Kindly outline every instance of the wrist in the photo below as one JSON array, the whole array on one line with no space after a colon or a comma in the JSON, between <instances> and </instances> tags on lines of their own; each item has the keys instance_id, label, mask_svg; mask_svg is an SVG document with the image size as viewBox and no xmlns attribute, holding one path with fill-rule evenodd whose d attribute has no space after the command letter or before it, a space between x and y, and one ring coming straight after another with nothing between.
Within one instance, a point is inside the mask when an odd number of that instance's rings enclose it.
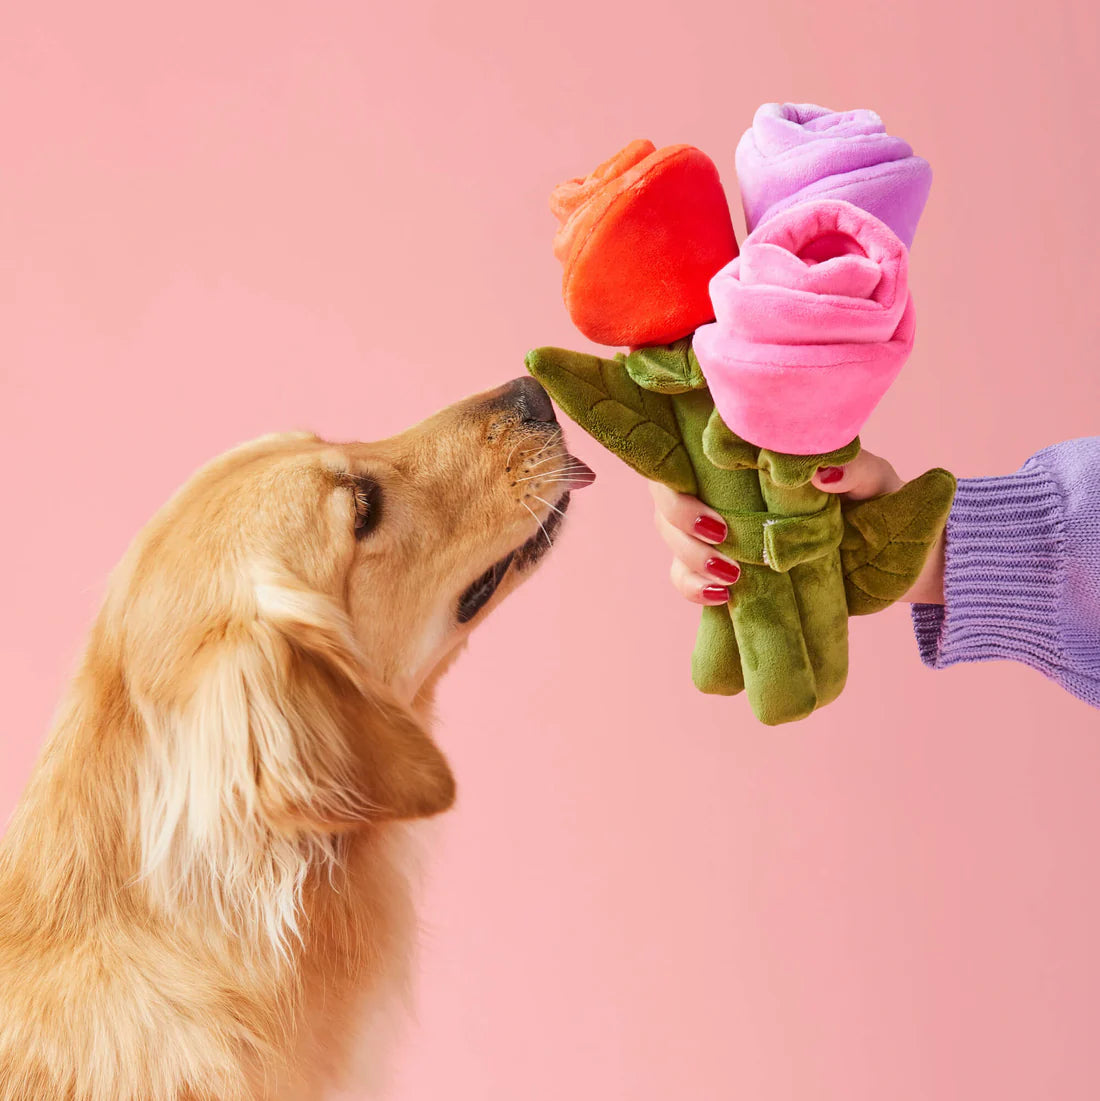
<instances>
[{"instance_id":1,"label":"wrist","mask_svg":"<svg viewBox=\"0 0 1100 1101\"><path fill-rule=\"evenodd\" d=\"M913 586L902 599L910 604L934 604L941 605L945 604L944 589L946 541L946 530L944 530L930 549L925 565Z\"/></svg>"}]
</instances>

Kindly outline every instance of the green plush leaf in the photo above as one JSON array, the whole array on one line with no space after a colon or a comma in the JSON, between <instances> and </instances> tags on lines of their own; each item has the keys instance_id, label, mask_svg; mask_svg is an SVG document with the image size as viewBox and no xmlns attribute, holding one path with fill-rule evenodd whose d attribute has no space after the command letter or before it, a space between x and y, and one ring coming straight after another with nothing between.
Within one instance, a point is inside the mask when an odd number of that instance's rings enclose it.
<instances>
[{"instance_id":1,"label":"green plush leaf","mask_svg":"<svg viewBox=\"0 0 1100 1101\"><path fill-rule=\"evenodd\" d=\"M809 483L817 469L824 466L842 466L850 462L860 453L860 442L858 437L843 447L827 453L806 456L785 454L759 448L734 433L728 428L716 408L712 413L703 434L703 448L707 457L714 465L726 470L757 469L766 474L775 485L783 487L799 487Z\"/></svg>"},{"instance_id":2,"label":"green plush leaf","mask_svg":"<svg viewBox=\"0 0 1100 1101\"><path fill-rule=\"evenodd\" d=\"M630 377L643 389L666 394L677 394L705 388L706 382L692 347L690 336L667 346L655 346L639 348L625 355L621 354L615 358L623 363Z\"/></svg>"},{"instance_id":3,"label":"green plush leaf","mask_svg":"<svg viewBox=\"0 0 1100 1101\"><path fill-rule=\"evenodd\" d=\"M647 478L662 482L679 492L696 493L697 482L669 396L641 388L629 375L621 362L557 348L539 348L527 354L526 366L566 414L598 441Z\"/></svg>"},{"instance_id":4,"label":"green plush leaf","mask_svg":"<svg viewBox=\"0 0 1100 1101\"><path fill-rule=\"evenodd\" d=\"M766 473L776 485L791 487L801 486L809 483L819 468L829 466L843 466L852 461L860 452L860 442L858 437L846 445L828 453L806 456L777 453L766 449L760 450L758 458L759 468Z\"/></svg>"},{"instance_id":5,"label":"green plush leaf","mask_svg":"<svg viewBox=\"0 0 1100 1101\"><path fill-rule=\"evenodd\" d=\"M849 613L854 616L876 612L903 597L919 576L929 552L945 526L956 489L955 477L943 469L933 469L890 494L844 506L845 529L840 548Z\"/></svg>"},{"instance_id":6,"label":"green plush leaf","mask_svg":"<svg viewBox=\"0 0 1100 1101\"><path fill-rule=\"evenodd\" d=\"M702 446L705 456L714 466L727 470L757 469L759 449L731 431L722 419L716 407L711 413L702 436Z\"/></svg>"}]
</instances>

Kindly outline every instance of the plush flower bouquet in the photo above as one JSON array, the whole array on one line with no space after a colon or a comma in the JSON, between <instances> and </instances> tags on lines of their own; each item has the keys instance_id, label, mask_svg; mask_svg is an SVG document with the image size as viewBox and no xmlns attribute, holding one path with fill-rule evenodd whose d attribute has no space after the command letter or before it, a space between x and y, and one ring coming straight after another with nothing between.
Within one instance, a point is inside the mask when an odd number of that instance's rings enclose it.
<instances>
[{"instance_id":1,"label":"plush flower bouquet","mask_svg":"<svg viewBox=\"0 0 1100 1101\"><path fill-rule=\"evenodd\" d=\"M743 565L728 605L704 608L693 659L694 682L704 692L732 694L745 690L757 718L770 725L799 719L839 696L847 677L847 616L878 611L904 595L947 519L956 481L947 471L933 470L887 496L847 505L810 482L818 467L849 463L858 453L860 427L899 372L913 344L914 310L908 287L908 249L930 186L930 169L870 111L836 113L806 104L762 106L738 147L737 165L750 233L739 251L717 169L698 148L633 142L590 175L558 186L550 203L561 224L555 242L567 308L579 330L595 342L629 347L612 360L551 347L528 354L527 366L570 417L644 476L700 498L724 517L729 534L720 549Z\"/></svg>"}]
</instances>

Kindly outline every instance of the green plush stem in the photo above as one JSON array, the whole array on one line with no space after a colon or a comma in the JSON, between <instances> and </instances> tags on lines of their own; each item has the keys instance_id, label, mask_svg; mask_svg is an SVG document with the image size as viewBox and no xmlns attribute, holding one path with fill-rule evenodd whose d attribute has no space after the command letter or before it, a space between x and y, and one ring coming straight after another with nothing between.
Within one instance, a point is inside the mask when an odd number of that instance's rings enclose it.
<instances>
[{"instance_id":1,"label":"green plush stem","mask_svg":"<svg viewBox=\"0 0 1100 1101\"><path fill-rule=\"evenodd\" d=\"M740 655L741 672L751 707L762 723L774 724L796 720L810 714L817 705L815 674L805 641L792 578L765 565L742 561L742 577L731 590L729 612ZM703 435L715 408L708 391L692 391L671 398L684 445L696 473L698 498L726 517L732 532L737 526L728 519L736 514L765 511L766 503L756 469L723 470L710 463L703 449ZM713 615L702 621L692 668L697 686L704 690L723 679L703 658L708 653L712 660L735 661L738 654L718 654L714 645ZM733 558L739 558L737 546L728 541L717 548Z\"/></svg>"},{"instance_id":2,"label":"green plush stem","mask_svg":"<svg viewBox=\"0 0 1100 1101\"><path fill-rule=\"evenodd\" d=\"M692 658L692 679L697 688L704 693L729 696L739 694L745 687L741 657L728 604L703 607Z\"/></svg>"},{"instance_id":3,"label":"green plush stem","mask_svg":"<svg viewBox=\"0 0 1100 1101\"><path fill-rule=\"evenodd\" d=\"M800 719L838 696L847 678L847 616L876 611L903 596L919 574L928 551L943 530L956 486L947 471L932 471L888 496L848 505L816 489L809 480L820 465L844 465L859 453L859 439L827 455L793 457L759 449L733 434L717 414L688 340L663 348L641 349L612 360L554 348L537 349L527 356L527 366L565 412L596 439L646 477L697 497L725 517L729 534L719 549L742 566L728 605L703 609L692 664L693 680L703 692L730 695L745 689L754 712L763 723L774 724Z\"/></svg>"},{"instance_id":4,"label":"green plush stem","mask_svg":"<svg viewBox=\"0 0 1100 1101\"><path fill-rule=\"evenodd\" d=\"M788 575L794 591L801 622L802 634L812 668L817 708L838 697L846 682L848 666L848 616L844 581L839 555L833 552L793 566ZM785 516L803 516L816 514L832 505L839 507L835 500L809 482L794 486L777 484L763 469L760 473L760 486L768 511Z\"/></svg>"}]
</instances>

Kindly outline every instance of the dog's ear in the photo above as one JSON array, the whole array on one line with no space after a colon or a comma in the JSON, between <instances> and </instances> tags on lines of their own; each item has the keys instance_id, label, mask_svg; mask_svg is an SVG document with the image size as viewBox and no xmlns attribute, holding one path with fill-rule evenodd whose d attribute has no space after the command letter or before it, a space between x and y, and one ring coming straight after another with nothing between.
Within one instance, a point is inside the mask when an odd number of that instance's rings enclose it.
<instances>
[{"instance_id":1,"label":"dog's ear","mask_svg":"<svg viewBox=\"0 0 1100 1101\"><path fill-rule=\"evenodd\" d=\"M332 832L372 819L404 819L430 816L450 808L455 798L454 780L446 760L417 718L362 666L346 612L329 598L285 580L259 588L261 616L254 628L255 644L251 660L241 667L247 697L251 749L254 756L259 806L273 824Z\"/></svg>"},{"instance_id":2,"label":"dog's ear","mask_svg":"<svg viewBox=\"0 0 1100 1101\"><path fill-rule=\"evenodd\" d=\"M258 614L247 622L228 626L220 638L207 641L193 658L189 690L176 706L142 706L150 736L150 755L142 779L143 840L146 864L157 864L183 834L193 842L219 839L231 822L239 828L257 820L280 832L338 833L371 821L425 817L446 810L454 801L455 783L445 758L410 711L360 666L348 617L334 600L282 579L258 588Z\"/></svg>"}]
</instances>

